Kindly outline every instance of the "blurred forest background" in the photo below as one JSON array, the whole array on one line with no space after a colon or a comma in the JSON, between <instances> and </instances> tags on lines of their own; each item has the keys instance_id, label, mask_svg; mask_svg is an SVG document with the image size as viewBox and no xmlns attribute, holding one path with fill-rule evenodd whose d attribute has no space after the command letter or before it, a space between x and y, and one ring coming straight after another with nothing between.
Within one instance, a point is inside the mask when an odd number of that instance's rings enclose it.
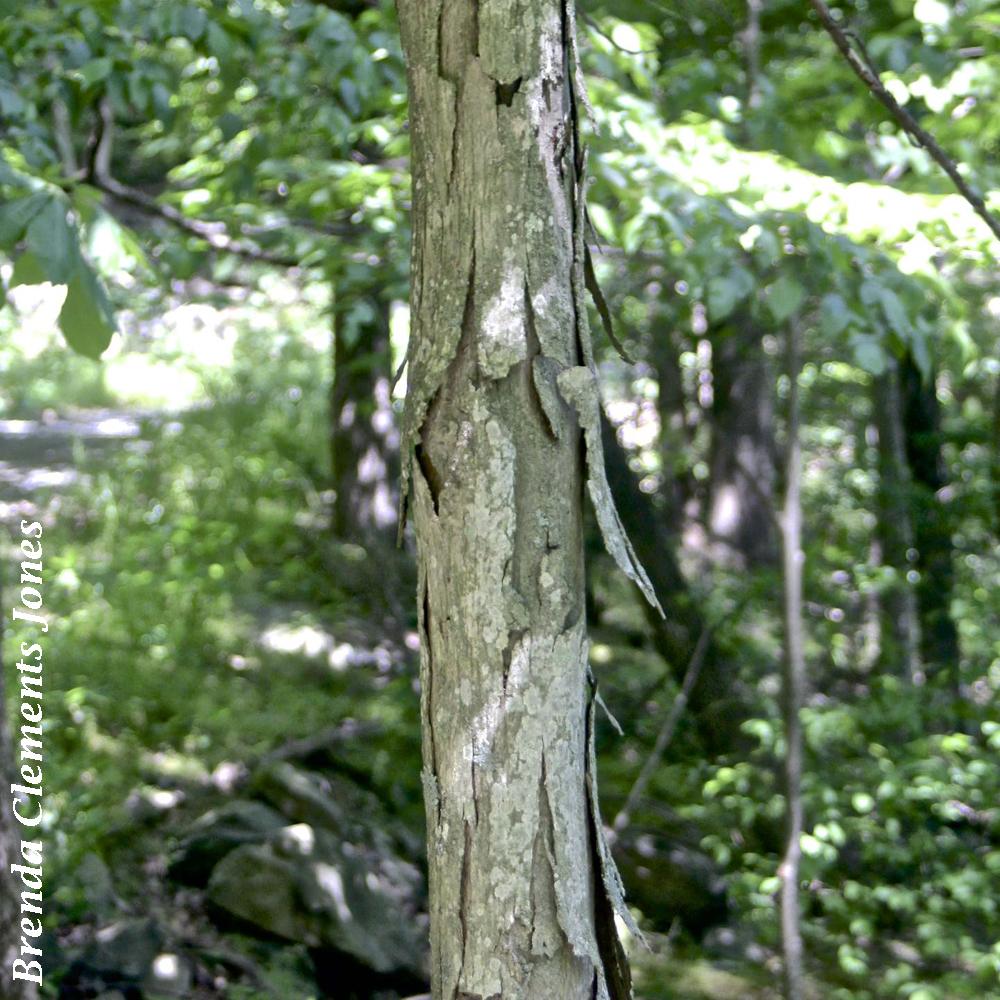
<instances>
[{"instance_id":1,"label":"blurred forest background","mask_svg":"<svg viewBox=\"0 0 1000 1000\"><path fill-rule=\"evenodd\" d=\"M407 546L395 549L398 422L406 381L392 379L406 352L409 188L405 80L392 4L370 0L0 1L0 434L0 505L11 536L22 516L45 524L46 996L83 997L396 997L426 990L415 579ZM1000 399L998 242L921 148L911 142L847 66L805 0L586 0L579 11L581 57L595 116L586 123L595 270L631 365L602 342L607 470L625 523L667 614L659 621L593 538L588 587L593 669L624 736L601 717L597 736L604 810L630 901L653 946L633 949L639 997L744 1000L779 996L778 866L783 848L782 593L779 517L784 493L790 335L801 342L806 686L802 919L809 998L840 1000L1000 998L1000 719ZM993 0L850 0L836 11L890 91L986 191L1000 190L1000 5ZM19 553L5 540L3 594L13 596Z\"/></svg>"}]
</instances>

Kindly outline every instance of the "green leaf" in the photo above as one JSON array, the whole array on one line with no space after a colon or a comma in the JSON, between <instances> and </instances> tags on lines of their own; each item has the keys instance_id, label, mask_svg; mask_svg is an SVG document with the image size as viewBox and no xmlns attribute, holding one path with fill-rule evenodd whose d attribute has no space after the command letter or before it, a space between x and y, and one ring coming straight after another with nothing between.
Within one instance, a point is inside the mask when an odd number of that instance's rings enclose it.
<instances>
[{"instance_id":1,"label":"green leaf","mask_svg":"<svg viewBox=\"0 0 1000 1000\"><path fill-rule=\"evenodd\" d=\"M874 308L881 299L882 288L876 282L869 280L865 280L862 284L859 290L859 295L861 300L864 305L870 308Z\"/></svg>"},{"instance_id":2,"label":"green leaf","mask_svg":"<svg viewBox=\"0 0 1000 1000\"><path fill-rule=\"evenodd\" d=\"M238 134L245 128L245 120L239 115L230 111L221 115L218 122L224 141L228 142Z\"/></svg>"},{"instance_id":3,"label":"green leaf","mask_svg":"<svg viewBox=\"0 0 1000 1000\"><path fill-rule=\"evenodd\" d=\"M140 111L146 111L149 105L151 93L149 80L139 69L135 69L127 76L127 87L129 99L133 106Z\"/></svg>"},{"instance_id":4,"label":"green leaf","mask_svg":"<svg viewBox=\"0 0 1000 1000\"><path fill-rule=\"evenodd\" d=\"M87 250L89 259L97 264L101 272L106 274L129 269L136 263L147 266L144 253L132 234L125 229L110 215L102 209L97 209L93 222L87 229Z\"/></svg>"},{"instance_id":5,"label":"green leaf","mask_svg":"<svg viewBox=\"0 0 1000 1000\"><path fill-rule=\"evenodd\" d=\"M22 114L26 108L26 102L17 92L6 84L0 82L0 114L5 116Z\"/></svg>"},{"instance_id":6,"label":"green leaf","mask_svg":"<svg viewBox=\"0 0 1000 1000\"><path fill-rule=\"evenodd\" d=\"M85 87L89 88L100 82L108 77L112 71L113 67L113 63L111 59L107 57L100 57L91 60L84 64L80 70L80 74Z\"/></svg>"},{"instance_id":7,"label":"green leaf","mask_svg":"<svg viewBox=\"0 0 1000 1000\"><path fill-rule=\"evenodd\" d=\"M766 300L768 308L777 323L783 323L797 313L806 297L806 291L799 282L787 275L782 275L776 282L767 289Z\"/></svg>"},{"instance_id":8,"label":"green leaf","mask_svg":"<svg viewBox=\"0 0 1000 1000\"><path fill-rule=\"evenodd\" d=\"M339 91L346 110L354 117L358 117L361 112L361 105L358 89L354 81L347 77L342 77L339 82Z\"/></svg>"},{"instance_id":9,"label":"green leaf","mask_svg":"<svg viewBox=\"0 0 1000 1000\"><path fill-rule=\"evenodd\" d=\"M876 377L880 376L885 372L887 364L886 352L874 337L866 336L859 336L853 340L852 346L855 362L858 367Z\"/></svg>"},{"instance_id":10,"label":"green leaf","mask_svg":"<svg viewBox=\"0 0 1000 1000\"><path fill-rule=\"evenodd\" d=\"M77 236L68 223L66 206L59 198L51 197L46 205L36 214L27 227L26 234L27 247L40 261L48 280L55 284L64 284L68 282L76 264L77 248Z\"/></svg>"},{"instance_id":11,"label":"green leaf","mask_svg":"<svg viewBox=\"0 0 1000 1000\"><path fill-rule=\"evenodd\" d=\"M926 336L921 332L913 331L910 340L910 347L912 358L925 382L931 379L933 372L932 361Z\"/></svg>"},{"instance_id":12,"label":"green leaf","mask_svg":"<svg viewBox=\"0 0 1000 1000\"><path fill-rule=\"evenodd\" d=\"M69 282L67 296L59 317L60 327L67 342L72 349L87 357L98 359L110 343L116 328L114 317L106 292L90 268L80 261Z\"/></svg>"},{"instance_id":13,"label":"green leaf","mask_svg":"<svg viewBox=\"0 0 1000 1000\"><path fill-rule=\"evenodd\" d=\"M316 18L316 8L310 4L304 4L292 8L289 14L288 23L290 30L297 31L309 26L313 24Z\"/></svg>"},{"instance_id":14,"label":"green leaf","mask_svg":"<svg viewBox=\"0 0 1000 1000\"><path fill-rule=\"evenodd\" d=\"M880 301L883 313L890 327L905 344L913 333L911 322L904 306L900 299L891 289L882 288L880 294Z\"/></svg>"},{"instance_id":15,"label":"green leaf","mask_svg":"<svg viewBox=\"0 0 1000 1000\"><path fill-rule=\"evenodd\" d=\"M744 269L736 265L728 274L710 279L707 290L707 304L710 317L713 322L723 321L733 312L737 304L748 296L754 287L753 277Z\"/></svg>"},{"instance_id":16,"label":"green leaf","mask_svg":"<svg viewBox=\"0 0 1000 1000\"><path fill-rule=\"evenodd\" d=\"M15 171L0 155L0 184L4 184L16 186L23 184L24 178Z\"/></svg>"},{"instance_id":17,"label":"green leaf","mask_svg":"<svg viewBox=\"0 0 1000 1000\"><path fill-rule=\"evenodd\" d=\"M27 251L19 255L15 263L9 285L10 289L24 285L36 285L45 283L48 279L41 263L31 252Z\"/></svg>"},{"instance_id":18,"label":"green leaf","mask_svg":"<svg viewBox=\"0 0 1000 1000\"><path fill-rule=\"evenodd\" d=\"M11 249L23 236L27 225L51 198L47 192L35 192L29 195L16 199L0 206L0 248Z\"/></svg>"},{"instance_id":19,"label":"green leaf","mask_svg":"<svg viewBox=\"0 0 1000 1000\"><path fill-rule=\"evenodd\" d=\"M74 187L71 195L73 206L85 224L89 223L98 209L103 199L102 193L98 189L86 184L79 184Z\"/></svg>"},{"instance_id":20,"label":"green leaf","mask_svg":"<svg viewBox=\"0 0 1000 1000\"><path fill-rule=\"evenodd\" d=\"M218 61L224 73L233 62L235 54L235 42L228 32L213 20L207 27L207 45L210 52Z\"/></svg>"},{"instance_id":21,"label":"green leaf","mask_svg":"<svg viewBox=\"0 0 1000 1000\"><path fill-rule=\"evenodd\" d=\"M871 795L865 792L855 792L852 797L852 804L855 810L860 813L869 813L875 806L875 800Z\"/></svg>"},{"instance_id":22,"label":"green leaf","mask_svg":"<svg viewBox=\"0 0 1000 1000\"><path fill-rule=\"evenodd\" d=\"M204 11L196 7L184 7L180 13L180 33L187 37L190 41L194 42L201 38L205 31L207 23L207 16Z\"/></svg>"},{"instance_id":23,"label":"green leaf","mask_svg":"<svg viewBox=\"0 0 1000 1000\"><path fill-rule=\"evenodd\" d=\"M153 108L157 117L169 128L172 124L176 116L176 111L171 103L171 94L168 88L162 83L156 83L153 87L152 94Z\"/></svg>"},{"instance_id":24,"label":"green leaf","mask_svg":"<svg viewBox=\"0 0 1000 1000\"><path fill-rule=\"evenodd\" d=\"M833 293L824 296L821 302L819 323L821 332L825 338L832 339L839 335L849 324L851 320L851 315L845 302L841 296Z\"/></svg>"}]
</instances>

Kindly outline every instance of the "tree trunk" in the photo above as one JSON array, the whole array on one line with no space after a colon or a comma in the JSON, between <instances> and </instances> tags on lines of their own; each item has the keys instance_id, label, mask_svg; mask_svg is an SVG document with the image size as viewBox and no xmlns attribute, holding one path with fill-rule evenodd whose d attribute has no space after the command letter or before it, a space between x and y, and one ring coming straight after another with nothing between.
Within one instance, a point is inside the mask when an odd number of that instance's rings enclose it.
<instances>
[{"instance_id":1,"label":"tree trunk","mask_svg":"<svg viewBox=\"0 0 1000 1000\"><path fill-rule=\"evenodd\" d=\"M689 452L693 445L692 435L687 424L687 409L679 351L672 338L671 331L663 329L654 338L652 357L659 389L657 405L660 427L658 447L660 453L662 472L662 484L658 492L665 502L665 514L661 526L669 530L671 539L680 536L683 526L686 506L693 494L694 478L686 465L683 469L677 458Z\"/></svg>"},{"instance_id":2,"label":"tree trunk","mask_svg":"<svg viewBox=\"0 0 1000 1000\"><path fill-rule=\"evenodd\" d=\"M331 393L331 424L332 476L336 496L333 521L333 532L342 539L359 543L388 537L396 518L398 502L393 485L397 478L399 440L391 400L391 356L388 301L374 297L353 302L355 310L349 314L341 302L335 302L333 347L334 351L334 369Z\"/></svg>"},{"instance_id":3,"label":"tree trunk","mask_svg":"<svg viewBox=\"0 0 1000 1000\"><path fill-rule=\"evenodd\" d=\"M891 657L901 668L899 672L916 682L923 678L920 658L920 623L915 589L907 574L914 568L915 538L912 514L912 485L909 464L907 460L903 411L898 372L893 368L873 382L873 407L879 442L878 534L882 565L893 568L896 577L883 600L888 628L882 631L892 637Z\"/></svg>"},{"instance_id":4,"label":"tree trunk","mask_svg":"<svg viewBox=\"0 0 1000 1000\"><path fill-rule=\"evenodd\" d=\"M629 970L615 930L614 912L628 918L597 810L584 597L583 488L588 485L606 541L627 573L644 580L610 500L601 452L599 408L585 301L584 155L577 138L573 6L556 0L513 0L482 5L473 0L399 0L398 9L410 91L413 187L413 242L409 386L404 425L404 490L408 490L417 540L424 776L428 837L433 1000L629 997Z\"/></svg>"},{"instance_id":5,"label":"tree trunk","mask_svg":"<svg viewBox=\"0 0 1000 1000\"><path fill-rule=\"evenodd\" d=\"M746 566L773 565L777 563L777 541L773 525L775 457L772 379L767 358L763 350L760 331L748 316L738 314L730 325L714 332L712 363L713 377L711 483L709 522L713 536L725 540Z\"/></svg>"},{"instance_id":6,"label":"tree trunk","mask_svg":"<svg viewBox=\"0 0 1000 1000\"><path fill-rule=\"evenodd\" d=\"M934 376L924 380L909 355L901 366L900 373L904 418L906 455L912 475L915 540L920 578L916 591L920 617L921 655L928 678L937 674L945 677L949 686L957 691L959 659L958 634L950 610L954 576L950 518L939 494L947 482L941 450L942 440L939 409Z\"/></svg>"},{"instance_id":7,"label":"tree trunk","mask_svg":"<svg viewBox=\"0 0 1000 1000\"><path fill-rule=\"evenodd\" d=\"M785 639L784 676L784 705L786 745L785 789L787 834L786 848L779 874L782 880L781 903L781 922L786 1000L803 1000L803 953L799 907L799 867L803 826L802 785L803 761L803 734L801 716L805 685L805 670L802 615L803 583L802 517L801 496L802 460L800 434L799 366L798 332L789 330L789 374L790 378L786 491L782 524L783 552Z\"/></svg>"}]
</instances>

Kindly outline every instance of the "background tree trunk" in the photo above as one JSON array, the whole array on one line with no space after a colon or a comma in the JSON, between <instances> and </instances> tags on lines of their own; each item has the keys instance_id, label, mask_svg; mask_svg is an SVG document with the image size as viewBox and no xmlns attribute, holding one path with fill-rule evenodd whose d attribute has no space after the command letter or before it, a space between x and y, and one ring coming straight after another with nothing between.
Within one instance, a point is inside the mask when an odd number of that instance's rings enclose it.
<instances>
[{"instance_id":1,"label":"background tree trunk","mask_svg":"<svg viewBox=\"0 0 1000 1000\"><path fill-rule=\"evenodd\" d=\"M799 904L799 867L803 826L802 780L803 768L803 734L801 716L805 690L805 670L802 611L803 589L802 512L801 494L802 460L800 433L799 363L798 331L789 330L788 370L790 379L786 492L782 523L783 535L783 567L785 598L784 706L786 749L785 785L787 836L785 852L779 872L782 880L781 903L781 922L786 1000L803 1000L803 947L801 934Z\"/></svg>"},{"instance_id":2,"label":"background tree trunk","mask_svg":"<svg viewBox=\"0 0 1000 1000\"><path fill-rule=\"evenodd\" d=\"M878 437L879 472L878 529L882 565L893 568L896 577L883 599L887 627L881 633L892 637L892 646L887 650L883 642L883 653L888 652L899 671L913 681L922 678L920 655L920 623L915 589L907 574L914 568L915 540L912 511L912 482L907 458L901 394L897 369L892 368L873 382L873 408Z\"/></svg>"},{"instance_id":3,"label":"background tree trunk","mask_svg":"<svg viewBox=\"0 0 1000 1000\"><path fill-rule=\"evenodd\" d=\"M641 577L610 501L601 453L598 395L585 307L584 153L577 139L573 7L558 0L481 4L473 0L399 0L398 11L410 90L413 190L412 320L404 446L415 450L404 466L417 540L424 772L429 864L433 1000L540 1000L630 996L629 970L614 925L614 910L627 917L597 811L584 597L583 499L586 482L609 546L628 573Z\"/></svg>"},{"instance_id":4,"label":"background tree trunk","mask_svg":"<svg viewBox=\"0 0 1000 1000\"><path fill-rule=\"evenodd\" d=\"M921 655L928 677L943 672L950 686L957 690L959 662L958 634L950 610L954 576L952 561L953 551L950 520L940 494L947 481L942 452L942 436L935 376L924 379L909 355L901 365L900 372L905 431L905 449L912 476L915 541L918 554L917 567L921 576L916 591L920 617Z\"/></svg>"},{"instance_id":5,"label":"background tree trunk","mask_svg":"<svg viewBox=\"0 0 1000 1000\"><path fill-rule=\"evenodd\" d=\"M333 484L336 494L333 522L334 533L342 539L355 542L390 539L391 526L395 524L398 505L395 484L398 477L399 437L391 402L390 304L378 295L352 302L355 308L349 315L342 302L335 302L333 349L334 372L331 393L331 451Z\"/></svg>"},{"instance_id":6,"label":"background tree trunk","mask_svg":"<svg viewBox=\"0 0 1000 1000\"><path fill-rule=\"evenodd\" d=\"M653 342L652 361L655 368L658 390L657 407L660 425L659 448L662 473L662 484L658 492L664 500L665 512L662 525L669 529L672 538L679 536L683 527L686 505L693 495L695 483L689 468L677 460L693 448L692 436L687 424L687 406L681 368L680 353L669 330L661 330Z\"/></svg>"},{"instance_id":7,"label":"background tree trunk","mask_svg":"<svg viewBox=\"0 0 1000 1000\"><path fill-rule=\"evenodd\" d=\"M747 315L737 314L732 323L714 333L712 343L712 365L713 387L711 477L708 521L713 535L726 541L748 566L777 564L778 545L773 520L776 460L774 438L773 383L768 362L761 343L761 332Z\"/></svg>"},{"instance_id":8,"label":"background tree trunk","mask_svg":"<svg viewBox=\"0 0 1000 1000\"><path fill-rule=\"evenodd\" d=\"M639 488L638 480L629 467L625 451L619 443L614 427L606 417L602 417L602 432L608 479L614 500L627 533L634 543L639 561L647 571L665 615L647 604L647 615L656 651L665 661L678 684L682 684L694 651L703 633L715 624L705 620L675 557L673 547L678 531ZM701 668L689 695L688 704L705 752L712 757L732 752L741 746L741 724L747 718L746 705L739 695L735 668L712 635L707 641Z\"/></svg>"}]
</instances>

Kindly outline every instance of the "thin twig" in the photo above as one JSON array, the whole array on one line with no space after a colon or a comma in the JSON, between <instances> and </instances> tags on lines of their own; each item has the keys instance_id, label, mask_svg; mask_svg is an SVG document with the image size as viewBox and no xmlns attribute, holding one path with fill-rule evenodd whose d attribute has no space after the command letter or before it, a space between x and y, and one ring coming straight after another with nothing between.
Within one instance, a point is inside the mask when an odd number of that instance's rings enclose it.
<instances>
[{"instance_id":1,"label":"thin twig","mask_svg":"<svg viewBox=\"0 0 1000 1000\"><path fill-rule=\"evenodd\" d=\"M877 73L870 69L852 45L844 30L838 25L824 0L809 0L824 27L854 72L869 88L874 96L883 104L900 126L922 146L947 174L963 197L986 224L995 236L1000 240L1000 221L990 213L982 197L973 190L960 174L957 164L941 148L933 137L899 104L882 83Z\"/></svg>"},{"instance_id":2,"label":"thin twig","mask_svg":"<svg viewBox=\"0 0 1000 1000\"><path fill-rule=\"evenodd\" d=\"M105 101L101 104L102 127L101 136L94 159L93 175L90 179L92 185L122 202L169 222L177 228L206 241L215 250L236 255L253 261L286 268L297 268L300 263L298 259L272 253L257 246L231 237L222 226L187 217L171 205L162 204L144 192L130 187L114 178L111 173L111 156L114 138L114 117L109 103Z\"/></svg>"},{"instance_id":3,"label":"thin twig","mask_svg":"<svg viewBox=\"0 0 1000 1000\"><path fill-rule=\"evenodd\" d=\"M652 751L636 779L623 805L614 819L608 837L609 844L613 844L628 824L635 806L644 794L651 779L672 739L678 722L687 704L691 692L698 678L710 641L715 631L714 627L704 627L692 652L681 688L676 695L670 712L658 734Z\"/></svg>"},{"instance_id":4,"label":"thin twig","mask_svg":"<svg viewBox=\"0 0 1000 1000\"><path fill-rule=\"evenodd\" d=\"M603 38L611 45L622 53L630 55L643 55L647 54L654 55L657 53L657 49L644 49L632 50L614 41L613 37L606 33L595 19L586 13L582 13L580 16L585 23L597 34Z\"/></svg>"},{"instance_id":5,"label":"thin twig","mask_svg":"<svg viewBox=\"0 0 1000 1000\"><path fill-rule=\"evenodd\" d=\"M300 261L295 258L272 253L255 245L234 238L215 225L187 217L171 206L162 204L142 191L130 187L107 175L102 177L95 174L91 182L93 186L122 202L137 208L148 214L161 218L181 230L204 240L216 251L235 255L252 261L290 269L300 267Z\"/></svg>"},{"instance_id":6,"label":"thin twig","mask_svg":"<svg viewBox=\"0 0 1000 1000\"><path fill-rule=\"evenodd\" d=\"M370 738L379 733L383 727L377 722L349 719L327 728L312 736L287 742L264 754L251 764L251 769L282 761L304 759L317 752L351 740Z\"/></svg>"}]
</instances>

